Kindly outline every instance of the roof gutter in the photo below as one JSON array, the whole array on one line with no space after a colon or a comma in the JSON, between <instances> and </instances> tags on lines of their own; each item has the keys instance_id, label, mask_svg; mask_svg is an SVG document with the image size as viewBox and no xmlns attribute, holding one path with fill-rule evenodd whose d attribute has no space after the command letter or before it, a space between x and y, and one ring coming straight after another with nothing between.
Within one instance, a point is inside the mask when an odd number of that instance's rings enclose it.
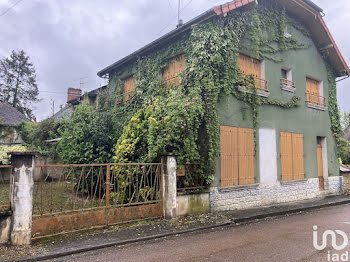
<instances>
[{"instance_id":1,"label":"roof gutter","mask_svg":"<svg viewBox=\"0 0 350 262\"><path fill-rule=\"evenodd\" d=\"M120 60L113 64L105 68L97 73L98 77L102 77L114 69L128 62L132 61L136 57L150 51L156 47L162 44L168 40L188 30L189 30L192 25L201 23L217 15L216 14L216 13L212 10L214 9L211 9L191 20L183 25L159 38L147 45L133 53Z\"/></svg>"},{"instance_id":2,"label":"roof gutter","mask_svg":"<svg viewBox=\"0 0 350 262\"><path fill-rule=\"evenodd\" d=\"M323 9L321 8L310 0L303 0L303 2L304 2L310 6L318 12L323 13Z\"/></svg>"}]
</instances>

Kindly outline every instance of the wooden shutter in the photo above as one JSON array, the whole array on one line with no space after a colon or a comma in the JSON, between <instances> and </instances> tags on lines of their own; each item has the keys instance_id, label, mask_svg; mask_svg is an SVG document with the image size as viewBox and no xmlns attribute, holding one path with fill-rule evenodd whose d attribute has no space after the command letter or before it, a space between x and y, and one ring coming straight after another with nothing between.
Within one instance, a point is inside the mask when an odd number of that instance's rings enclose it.
<instances>
[{"instance_id":1,"label":"wooden shutter","mask_svg":"<svg viewBox=\"0 0 350 262\"><path fill-rule=\"evenodd\" d=\"M319 85L320 83L317 81L310 78L307 78L306 81L306 87L307 101L315 104L319 104L320 102L320 98Z\"/></svg>"},{"instance_id":2,"label":"wooden shutter","mask_svg":"<svg viewBox=\"0 0 350 262\"><path fill-rule=\"evenodd\" d=\"M303 140L303 136L304 135L300 134L281 132L280 136L281 138L281 159L282 177L282 181L300 180L305 178L304 169L304 161Z\"/></svg>"},{"instance_id":3,"label":"wooden shutter","mask_svg":"<svg viewBox=\"0 0 350 262\"><path fill-rule=\"evenodd\" d=\"M292 134L290 133L281 132L280 136L281 138L281 160L282 176L282 180L284 181L288 181L293 180L293 159L292 138Z\"/></svg>"},{"instance_id":4,"label":"wooden shutter","mask_svg":"<svg viewBox=\"0 0 350 262\"><path fill-rule=\"evenodd\" d=\"M254 173L254 133L252 129L243 128L239 128L239 138L238 136L239 145L238 149L239 149L238 153L239 157L239 185L245 185L254 184L255 180Z\"/></svg>"},{"instance_id":5,"label":"wooden shutter","mask_svg":"<svg viewBox=\"0 0 350 262\"><path fill-rule=\"evenodd\" d=\"M243 74L248 75L252 75L255 77L260 79L261 77L261 64L260 60L241 54L239 54L238 59L238 65Z\"/></svg>"},{"instance_id":6,"label":"wooden shutter","mask_svg":"<svg viewBox=\"0 0 350 262\"><path fill-rule=\"evenodd\" d=\"M238 128L232 127L220 126L221 146L221 186L226 187L240 184L239 183L238 176L239 169L238 168L239 161L238 154Z\"/></svg>"},{"instance_id":7,"label":"wooden shutter","mask_svg":"<svg viewBox=\"0 0 350 262\"><path fill-rule=\"evenodd\" d=\"M177 86L180 84L179 77L178 75L183 71L186 65L185 58L183 54L172 59L167 67L164 69L163 74L163 79L165 83L165 85L168 89L171 85Z\"/></svg>"},{"instance_id":8,"label":"wooden shutter","mask_svg":"<svg viewBox=\"0 0 350 262\"><path fill-rule=\"evenodd\" d=\"M301 134L297 134L293 133L292 135L293 151L293 180L301 180L305 178L304 171L304 160L303 141L303 135Z\"/></svg>"},{"instance_id":9,"label":"wooden shutter","mask_svg":"<svg viewBox=\"0 0 350 262\"><path fill-rule=\"evenodd\" d=\"M253 130L249 129L233 127L222 126L220 127L221 143L221 186L225 187L239 185L255 184L254 167L254 141Z\"/></svg>"},{"instance_id":10,"label":"wooden shutter","mask_svg":"<svg viewBox=\"0 0 350 262\"><path fill-rule=\"evenodd\" d=\"M318 169L319 187L320 190L324 190L325 189L324 184L323 167L323 160L322 149L322 145L318 144L317 147L317 157Z\"/></svg>"},{"instance_id":11,"label":"wooden shutter","mask_svg":"<svg viewBox=\"0 0 350 262\"><path fill-rule=\"evenodd\" d=\"M261 77L261 61L257 59L241 54L239 54L238 59L238 65L240 69L244 75L252 75L256 78L257 78L256 84L256 88L261 89L262 87L262 82L260 81Z\"/></svg>"},{"instance_id":12,"label":"wooden shutter","mask_svg":"<svg viewBox=\"0 0 350 262\"><path fill-rule=\"evenodd\" d=\"M123 101L124 103L128 101L132 96L132 92L134 92L135 88L135 77L133 76L131 76L127 78L123 81Z\"/></svg>"}]
</instances>

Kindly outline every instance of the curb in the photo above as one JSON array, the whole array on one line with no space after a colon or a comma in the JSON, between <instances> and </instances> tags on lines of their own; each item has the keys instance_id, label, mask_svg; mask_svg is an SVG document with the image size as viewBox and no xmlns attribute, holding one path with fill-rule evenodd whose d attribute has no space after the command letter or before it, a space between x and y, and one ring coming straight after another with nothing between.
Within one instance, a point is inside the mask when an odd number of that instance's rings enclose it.
<instances>
[{"instance_id":1,"label":"curb","mask_svg":"<svg viewBox=\"0 0 350 262\"><path fill-rule=\"evenodd\" d=\"M289 214L297 213L299 212L311 210L318 209L326 207L336 206L340 205L349 204L350 200L342 200L344 201L333 202L312 206L305 207L292 209L287 210L268 213L246 217L232 219L235 224L249 222L255 220L262 219L270 217L275 217L284 215Z\"/></svg>"},{"instance_id":2,"label":"curb","mask_svg":"<svg viewBox=\"0 0 350 262\"><path fill-rule=\"evenodd\" d=\"M249 222L270 217L274 217L301 212L304 211L318 209L326 207L335 206L346 204L350 204L350 199L341 201L327 203L318 205L299 208L286 210L284 211L273 212L245 217L232 219L231 221L215 225L206 226L192 229L179 231L139 238L121 241L112 242L73 250L45 255L29 258L17 260L19 262L27 262L40 261L58 258L91 251L112 247L117 246L121 246L129 244L142 242L162 238L190 233L203 231L211 229L230 226L235 225L242 223Z\"/></svg>"},{"instance_id":3,"label":"curb","mask_svg":"<svg viewBox=\"0 0 350 262\"><path fill-rule=\"evenodd\" d=\"M25 259L17 260L19 262L25 262L40 261L58 258L86 252L106 248L141 242L146 241L172 236L195 232L207 230L216 228L229 226L234 223L230 221L231 222L227 222L215 225L208 226L202 227L186 230L161 234L133 239L123 241L119 241L98 245L82 248L64 252L56 253L40 256Z\"/></svg>"}]
</instances>

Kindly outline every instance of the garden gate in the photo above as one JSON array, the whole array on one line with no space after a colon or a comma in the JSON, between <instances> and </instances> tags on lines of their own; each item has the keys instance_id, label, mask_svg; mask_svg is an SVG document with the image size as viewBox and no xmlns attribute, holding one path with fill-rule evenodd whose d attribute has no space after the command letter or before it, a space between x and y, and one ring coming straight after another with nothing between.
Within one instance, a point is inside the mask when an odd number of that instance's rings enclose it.
<instances>
[{"instance_id":1,"label":"garden gate","mask_svg":"<svg viewBox=\"0 0 350 262\"><path fill-rule=\"evenodd\" d=\"M83 165L39 165L35 167L40 179L34 183L32 238L34 239L57 234L85 229L102 227L123 222L163 217L162 184L163 163L134 164L130 163L127 164L105 164Z\"/></svg>"}]
</instances>

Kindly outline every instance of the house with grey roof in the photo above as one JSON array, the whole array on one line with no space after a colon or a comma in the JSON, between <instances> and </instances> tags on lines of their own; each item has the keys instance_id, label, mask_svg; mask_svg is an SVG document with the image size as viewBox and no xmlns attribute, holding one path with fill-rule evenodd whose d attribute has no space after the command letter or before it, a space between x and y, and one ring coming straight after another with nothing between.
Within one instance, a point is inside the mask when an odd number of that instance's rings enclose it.
<instances>
[{"instance_id":1,"label":"house with grey roof","mask_svg":"<svg viewBox=\"0 0 350 262\"><path fill-rule=\"evenodd\" d=\"M23 141L16 129L16 128L20 123L24 121L29 122L30 120L23 114L7 102L0 102L0 145L6 145L21 144Z\"/></svg>"}]
</instances>

